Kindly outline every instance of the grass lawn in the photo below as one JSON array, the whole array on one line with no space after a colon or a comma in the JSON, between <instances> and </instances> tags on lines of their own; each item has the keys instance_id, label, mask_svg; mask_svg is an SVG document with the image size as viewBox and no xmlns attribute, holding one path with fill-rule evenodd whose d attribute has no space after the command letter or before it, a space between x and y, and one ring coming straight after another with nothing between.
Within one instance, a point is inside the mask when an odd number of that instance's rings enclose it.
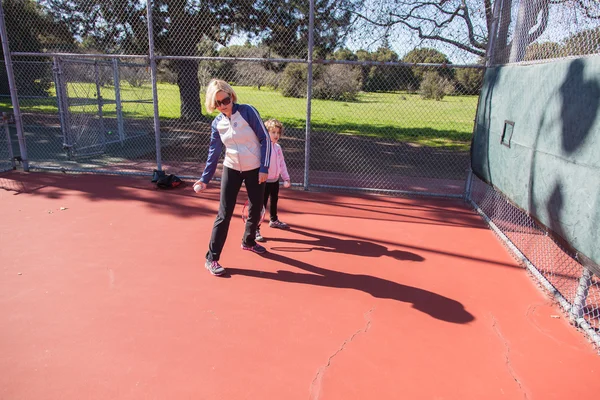
<instances>
[{"instance_id":1,"label":"grass lawn","mask_svg":"<svg viewBox=\"0 0 600 400\"><path fill-rule=\"evenodd\" d=\"M419 95L400 92L390 93L361 93L356 102L313 100L311 106L311 123L313 131L324 131L346 134L377 137L415 143L423 146L444 147L460 150L468 149L473 128L478 96L447 96L441 101L421 99ZM285 98L276 90L235 86L240 102L251 104L257 108L263 119L276 118L282 121L287 128L305 129L306 119L306 99ZM133 87L125 83L120 90L123 103L123 112L126 118L152 118L151 86ZM180 102L178 86L172 84L158 83L159 115L165 119L175 119L179 117ZM81 83L70 83L69 96L79 98L81 105L71 108L73 112L94 113L98 110L95 84ZM58 113L55 98L42 99L21 99L21 108L23 112ZM102 94L104 101L103 116L116 117L115 94L113 87L102 87ZM2 97L0 101L0 111L11 111L10 98ZM49 94L55 96L54 87Z\"/></svg>"}]
</instances>

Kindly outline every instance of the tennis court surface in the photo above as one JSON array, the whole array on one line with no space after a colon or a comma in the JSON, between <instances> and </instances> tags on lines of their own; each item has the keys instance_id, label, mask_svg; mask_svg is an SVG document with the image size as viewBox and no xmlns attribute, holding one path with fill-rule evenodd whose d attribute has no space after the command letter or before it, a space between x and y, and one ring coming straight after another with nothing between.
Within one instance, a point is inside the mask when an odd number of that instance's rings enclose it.
<instances>
[{"instance_id":1,"label":"tennis court surface","mask_svg":"<svg viewBox=\"0 0 600 400\"><path fill-rule=\"evenodd\" d=\"M170 191L157 191L147 178L12 172L0 174L0 399L309 399L593 399L600 393L600 356L513 259L476 213L459 200L359 196L281 189L280 219L291 225L289 232L263 227L268 252L264 257L239 249L243 228L240 214L245 195L241 194L221 261L231 274L225 278L212 277L204 268L204 256L218 204L218 184L212 184L207 192L197 196L190 186Z\"/></svg>"}]
</instances>

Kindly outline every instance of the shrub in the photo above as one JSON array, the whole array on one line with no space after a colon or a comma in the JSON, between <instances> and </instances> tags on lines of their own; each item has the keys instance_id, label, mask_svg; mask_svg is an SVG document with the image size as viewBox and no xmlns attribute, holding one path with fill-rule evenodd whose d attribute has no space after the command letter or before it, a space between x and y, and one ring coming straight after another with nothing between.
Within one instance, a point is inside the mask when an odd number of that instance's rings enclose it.
<instances>
[{"instance_id":1,"label":"shrub","mask_svg":"<svg viewBox=\"0 0 600 400\"><path fill-rule=\"evenodd\" d=\"M446 95L451 94L454 90L454 86L450 80L444 77L442 77L435 72L426 72L421 83L420 90L420 94L423 99L434 99L438 101L442 99Z\"/></svg>"},{"instance_id":2,"label":"shrub","mask_svg":"<svg viewBox=\"0 0 600 400\"><path fill-rule=\"evenodd\" d=\"M313 68L313 88L312 97L318 99L327 99L345 101L351 101L355 100L360 89L361 83L361 72L359 68L341 64L327 65L329 66L318 65ZM306 97L307 85L307 66L302 64L289 64L285 69L279 85L280 90L285 97L292 97L301 98Z\"/></svg>"}]
</instances>

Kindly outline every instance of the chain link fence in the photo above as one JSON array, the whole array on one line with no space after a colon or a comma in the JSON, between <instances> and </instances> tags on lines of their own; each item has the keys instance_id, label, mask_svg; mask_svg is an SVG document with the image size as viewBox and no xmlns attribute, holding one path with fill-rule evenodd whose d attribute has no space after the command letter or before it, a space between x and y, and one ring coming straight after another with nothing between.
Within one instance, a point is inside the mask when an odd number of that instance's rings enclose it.
<instances>
[{"instance_id":1,"label":"chain link fence","mask_svg":"<svg viewBox=\"0 0 600 400\"><path fill-rule=\"evenodd\" d=\"M558 58L575 57L600 53L600 2L593 0L502 0L495 2L494 17L496 34L492 36L493 51L488 55L492 64L496 65L512 63L543 62Z\"/></svg>"},{"instance_id":2,"label":"chain link fence","mask_svg":"<svg viewBox=\"0 0 600 400\"><path fill-rule=\"evenodd\" d=\"M577 254L552 236L547 229L526 213L516 207L501 193L477 178L474 177L470 197L471 203L487 222L502 242L506 245L517 261L526 268L539 283L541 287L555 299L569 318L572 324L582 329L596 346L600 346L600 281L597 266L584 267Z\"/></svg>"},{"instance_id":3,"label":"chain link fence","mask_svg":"<svg viewBox=\"0 0 600 400\"><path fill-rule=\"evenodd\" d=\"M399 195L421 195L468 198L542 284L558 298L564 308L598 345L599 278L550 238L539 225L504 198L501 193L470 175L470 144L485 67L510 63L547 62L559 58L600 54L599 2L589 0L463 0L392 2L385 0L338 0L287 2L161 0L116 2L88 0L3 0L5 31L4 55L13 67L13 93L19 97L13 110L8 72L0 71L0 107L16 119L0 137L0 170L13 168L14 158L26 153L26 168L152 176L156 168L191 180L201 176L208 149L212 116L204 108L204 89L212 77L231 82L241 102L254 105L264 119L277 118L286 126L281 142L293 184L309 189L356 190Z\"/></svg>"},{"instance_id":4,"label":"chain link fence","mask_svg":"<svg viewBox=\"0 0 600 400\"><path fill-rule=\"evenodd\" d=\"M14 156L14 151L10 131L10 116L8 113L4 112L2 116L2 126L0 130L0 172L5 172L9 170L15 169L16 164Z\"/></svg>"}]
</instances>

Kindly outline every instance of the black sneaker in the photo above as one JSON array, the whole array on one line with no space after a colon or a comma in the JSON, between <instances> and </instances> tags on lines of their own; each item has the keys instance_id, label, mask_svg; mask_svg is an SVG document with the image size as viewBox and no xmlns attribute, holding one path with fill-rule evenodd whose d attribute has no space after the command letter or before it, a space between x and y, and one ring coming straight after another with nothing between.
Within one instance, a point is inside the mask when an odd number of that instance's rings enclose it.
<instances>
[{"instance_id":1,"label":"black sneaker","mask_svg":"<svg viewBox=\"0 0 600 400\"><path fill-rule=\"evenodd\" d=\"M256 234L255 241L260 242L266 242L266 239L261 235L260 230L257 229Z\"/></svg>"},{"instance_id":2,"label":"black sneaker","mask_svg":"<svg viewBox=\"0 0 600 400\"><path fill-rule=\"evenodd\" d=\"M244 251L245 250L251 251L258 254L262 254L266 252L266 249L262 246L258 244L256 244L253 246L247 246L242 243L241 247Z\"/></svg>"},{"instance_id":3,"label":"black sneaker","mask_svg":"<svg viewBox=\"0 0 600 400\"><path fill-rule=\"evenodd\" d=\"M226 270L217 262L219 261L212 261L206 260L205 265L206 269L213 275L218 276L220 276L226 273Z\"/></svg>"}]
</instances>

